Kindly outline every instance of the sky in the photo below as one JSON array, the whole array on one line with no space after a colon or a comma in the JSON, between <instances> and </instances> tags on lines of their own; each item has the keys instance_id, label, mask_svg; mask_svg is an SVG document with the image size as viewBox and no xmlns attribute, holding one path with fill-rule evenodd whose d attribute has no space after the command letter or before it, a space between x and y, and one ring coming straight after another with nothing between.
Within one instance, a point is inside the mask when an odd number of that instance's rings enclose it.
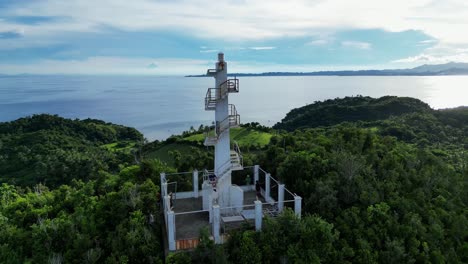
<instances>
[{"instance_id":1,"label":"sky","mask_svg":"<svg viewBox=\"0 0 468 264\"><path fill-rule=\"evenodd\" d=\"M435 64L453 61L468 62L468 1L464 0L361 0L357 1L341 0L228 0L224 1L186 0L0 0L0 74L101 74L168 75L203 74L207 68L213 67L218 52L224 52L231 72L303 71L408 68L424 64Z\"/></svg>"}]
</instances>

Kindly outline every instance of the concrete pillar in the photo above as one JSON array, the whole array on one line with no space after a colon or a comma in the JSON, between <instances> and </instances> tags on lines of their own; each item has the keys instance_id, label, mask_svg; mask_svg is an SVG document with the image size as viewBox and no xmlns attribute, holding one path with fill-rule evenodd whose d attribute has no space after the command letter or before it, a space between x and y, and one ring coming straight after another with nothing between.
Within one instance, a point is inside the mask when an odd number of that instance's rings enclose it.
<instances>
[{"instance_id":1,"label":"concrete pillar","mask_svg":"<svg viewBox=\"0 0 468 264\"><path fill-rule=\"evenodd\" d=\"M262 228L262 220L263 216L262 211L262 205L261 201L257 200L253 203L255 203L255 227L256 231L260 231Z\"/></svg>"},{"instance_id":2,"label":"concrete pillar","mask_svg":"<svg viewBox=\"0 0 468 264\"><path fill-rule=\"evenodd\" d=\"M160 177L161 187L163 183L164 181L165 183L165 178L166 174L164 173L160 173Z\"/></svg>"},{"instance_id":3,"label":"concrete pillar","mask_svg":"<svg viewBox=\"0 0 468 264\"><path fill-rule=\"evenodd\" d=\"M168 211L167 214L167 226L168 238L168 242L169 250L173 251L176 250L175 235L176 230L175 229L175 216L173 211Z\"/></svg>"},{"instance_id":4,"label":"concrete pillar","mask_svg":"<svg viewBox=\"0 0 468 264\"><path fill-rule=\"evenodd\" d=\"M165 183L162 183L161 188L162 195L163 197L167 195L168 195L167 190L167 183L163 182Z\"/></svg>"},{"instance_id":5,"label":"concrete pillar","mask_svg":"<svg viewBox=\"0 0 468 264\"><path fill-rule=\"evenodd\" d=\"M216 244L221 244L220 229L220 209L219 205L213 205L213 221L212 225L213 229L213 234L214 240Z\"/></svg>"},{"instance_id":6,"label":"concrete pillar","mask_svg":"<svg viewBox=\"0 0 468 264\"><path fill-rule=\"evenodd\" d=\"M278 187L278 208L279 212L282 212L284 207L284 199L285 185L283 184L279 184Z\"/></svg>"},{"instance_id":7,"label":"concrete pillar","mask_svg":"<svg viewBox=\"0 0 468 264\"><path fill-rule=\"evenodd\" d=\"M301 202L302 204L302 199L301 197L296 195L294 198L294 203L295 201L294 207L295 213L298 218L301 218L301 207L302 209Z\"/></svg>"},{"instance_id":8,"label":"concrete pillar","mask_svg":"<svg viewBox=\"0 0 468 264\"><path fill-rule=\"evenodd\" d=\"M170 203L171 203L170 199L171 199L169 195L165 195L164 197L164 201L163 204L164 208L163 208L165 212L168 211L173 210L170 207Z\"/></svg>"},{"instance_id":9,"label":"concrete pillar","mask_svg":"<svg viewBox=\"0 0 468 264\"><path fill-rule=\"evenodd\" d=\"M265 176L265 199L268 203L270 201L271 193L270 195L271 190L271 186L270 181L271 177L270 173L267 173Z\"/></svg>"},{"instance_id":10,"label":"concrete pillar","mask_svg":"<svg viewBox=\"0 0 468 264\"><path fill-rule=\"evenodd\" d=\"M213 223L213 203L211 195L208 195L208 200L209 216L209 222L212 223Z\"/></svg>"},{"instance_id":11,"label":"concrete pillar","mask_svg":"<svg viewBox=\"0 0 468 264\"><path fill-rule=\"evenodd\" d=\"M195 169L192 174L193 178L193 196L194 198L198 198L199 194L198 191L199 193L199 183L198 174L198 170Z\"/></svg>"},{"instance_id":12,"label":"concrete pillar","mask_svg":"<svg viewBox=\"0 0 468 264\"><path fill-rule=\"evenodd\" d=\"M259 179L259 165L254 165L254 184L256 184L256 183Z\"/></svg>"}]
</instances>

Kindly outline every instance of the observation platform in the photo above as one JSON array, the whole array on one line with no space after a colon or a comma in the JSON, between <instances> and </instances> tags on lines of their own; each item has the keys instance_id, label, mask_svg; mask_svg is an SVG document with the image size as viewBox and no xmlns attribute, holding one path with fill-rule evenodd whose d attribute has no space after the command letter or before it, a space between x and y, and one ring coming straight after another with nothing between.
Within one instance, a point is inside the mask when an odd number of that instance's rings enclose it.
<instances>
[{"instance_id":1,"label":"observation platform","mask_svg":"<svg viewBox=\"0 0 468 264\"><path fill-rule=\"evenodd\" d=\"M243 202L241 206L223 207L217 209L220 217L215 217L215 212L212 207L203 210L203 191L199 191L202 182L198 178L198 171L170 174L161 174L161 181L164 212L169 241L173 237L173 250L178 250L194 248L198 245L201 228L206 228L212 239L216 240L216 234L223 241L230 230L239 228L246 222L258 231L261 226L261 219L265 217L275 217L287 207L291 208L300 216L301 206L301 198L287 190L284 185L279 182L258 166L251 167L244 167L242 171L232 171L233 186L239 186L243 191ZM261 195L257 195L256 186L252 183L258 181ZM191 180L191 184L187 184L187 178Z\"/></svg>"},{"instance_id":2,"label":"observation platform","mask_svg":"<svg viewBox=\"0 0 468 264\"><path fill-rule=\"evenodd\" d=\"M209 221L209 212L203 210L202 197L198 197L196 198L191 198L177 199L173 205L173 210L176 216L175 227L176 225L176 239L195 239L199 237L201 227L210 229L211 225ZM254 206L254 203L257 199L256 191L248 191L244 193L244 206ZM243 217L241 221L252 222L252 219L247 219ZM259 197L259 200L263 203L267 202L263 197Z\"/></svg>"}]
</instances>

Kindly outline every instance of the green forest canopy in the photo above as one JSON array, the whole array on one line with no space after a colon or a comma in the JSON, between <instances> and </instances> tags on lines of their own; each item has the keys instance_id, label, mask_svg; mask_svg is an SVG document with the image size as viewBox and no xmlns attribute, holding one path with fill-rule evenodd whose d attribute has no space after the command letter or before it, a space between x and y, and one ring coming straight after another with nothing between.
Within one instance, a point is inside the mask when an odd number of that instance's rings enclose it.
<instances>
[{"instance_id":1,"label":"green forest canopy","mask_svg":"<svg viewBox=\"0 0 468 264\"><path fill-rule=\"evenodd\" d=\"M325 122L319 118L302 118L308 114L297 115L301 122L283 122L288 125L278 130L257 129L271 134L270 143L243 151L248 164L260 164L303 198L303 217L299 220L289 211L275 219L266 219L262 232L254 232L250 226L234 232L226 245L215 245L206 238L195 251L170 254L167 258L168 263L277 263L281 261L298 263L468 263L467 181L468 173L467 143L468 133L468 109L433 110L417 99L388 97L378 99L355 97L332 100L326 103L331 109L321 103L309 105L310 110L319 107L323 113L330 113ZM212 166L212 155L197 143L184 140L184 136L141 146L142 136L136 130L94 120L68 120L56 116L42 115L0 124L0 183L0 263L40 263L49 262L84 263L161 263L164 259L158 201L159 173ZM177 159L172 168L144 153L175 143L187 144L189 151L182 154L173 153L169 158ZM405 105L405 111L396 112L388 105ZM354 107L357 114L350 117L347 112Z\"/></svg>"}]
</instances>

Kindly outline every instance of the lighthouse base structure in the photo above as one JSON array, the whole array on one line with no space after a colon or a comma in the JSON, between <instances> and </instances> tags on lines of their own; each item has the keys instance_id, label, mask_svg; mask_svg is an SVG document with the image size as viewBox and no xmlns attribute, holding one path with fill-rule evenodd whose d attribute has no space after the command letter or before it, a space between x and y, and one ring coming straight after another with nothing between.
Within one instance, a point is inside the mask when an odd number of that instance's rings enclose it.
<instances>
[{"instance_id":1,"label":"lighthouse base structure","mask_svg":"<svg viewBox=\"0 0 468 264\"><path fill-rule=\"evenodd\" d=\"M231 210L235 210L235 208L240 208L244 203L244 190L238 186L231 184L231 173L228 174L219 179L215 186L214 186L208 182L204 182L202 186L203 204L203 209L208 211L211 205L216 204L220 206L220 208L231 208ZM216 191L219 194L215 194ZM224 213L224 211L221 212Z\"/></svg>"},{"instance_id":2,"label":"lighthouse base structure","mask_svg":"<svg viewBox=\"0 0 468 264\"><path fill-rule=\"evenodd\" d=\"M171 174L161 173L161 200L164 217L166 238L169 251L182 250L194 248L198 245L201 232L205 232L217 243L224 243L227 238L227 233L231 230L239 228L244 224L249 224L257 231L261 230L263 218L267 216L271 218L277 216L287 208L294 211L299 218L301 214L301 198L292 193L268 173L264 171L259 166L245 167L243 171L229 172L229 176L218 180L215 188L226 188L222 190L223 195L213 202L213 185L207 176L200 184L197 176L199 171ZM260 183L260 189L258 193L254 181ZM187 186L188 179L192 179L192 186ZM256 175L252 179L250 175Z\"/></svg>"}]
</instances>

